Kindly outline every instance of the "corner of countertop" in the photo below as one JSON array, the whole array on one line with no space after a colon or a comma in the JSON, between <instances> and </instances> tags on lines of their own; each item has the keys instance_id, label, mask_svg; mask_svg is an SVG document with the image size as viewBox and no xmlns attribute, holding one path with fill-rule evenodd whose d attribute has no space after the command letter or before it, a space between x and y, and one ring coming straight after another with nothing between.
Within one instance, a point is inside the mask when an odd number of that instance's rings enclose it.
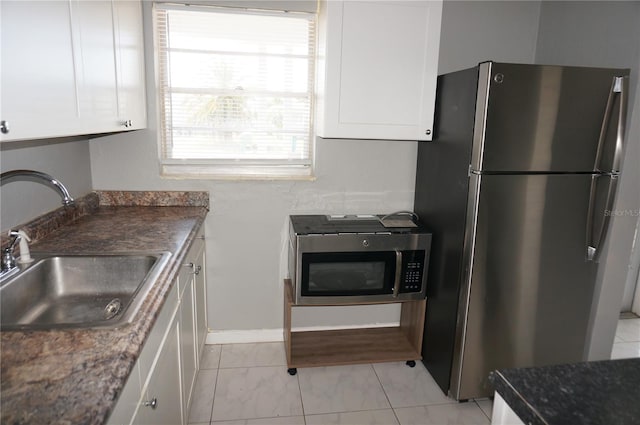
<instances>
[{"instance_id":1,"label":"corner of countertop","mask_svg":"<svg viewBox=\"0 0 640 425\"><path fill-rule=\"evenodd\" d=\"M57 229L81 217L94 213L99 207L99 198L96 193L91 192L86 195L76 199L72 205L61 207L39 216L34 219L19 225L12 226L12 229L23 229L33 243L41 240ZM8 229L4 229L0 237L0 246L3 249L9 245Z\"/></svg>"}]
</instances>

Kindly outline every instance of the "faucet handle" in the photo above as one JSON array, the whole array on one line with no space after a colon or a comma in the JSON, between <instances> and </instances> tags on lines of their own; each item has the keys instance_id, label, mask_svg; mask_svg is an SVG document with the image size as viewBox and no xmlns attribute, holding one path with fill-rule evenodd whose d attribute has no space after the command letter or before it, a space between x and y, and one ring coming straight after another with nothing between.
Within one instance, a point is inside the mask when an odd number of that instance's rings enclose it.
<instances>
[{"instance_id":1,"label":"faucet handle","mask_svg":"<svg viewBox=\"0 0 640 425\"><path fill-rule=\"evenodd\" d=\"M13 251L13 247L14 248L16 243L20 240L21 236L20 231L10 230L8 234L9 237L13 237L13 239L9 245L8 250Z\"/></svg>"}]
</instances>

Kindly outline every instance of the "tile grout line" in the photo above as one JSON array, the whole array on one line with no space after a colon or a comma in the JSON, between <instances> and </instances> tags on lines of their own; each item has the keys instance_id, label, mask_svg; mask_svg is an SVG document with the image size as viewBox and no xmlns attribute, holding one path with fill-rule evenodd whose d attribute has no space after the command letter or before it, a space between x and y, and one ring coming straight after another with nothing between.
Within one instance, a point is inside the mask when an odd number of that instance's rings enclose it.
<instances>
[{"instance_id":1,"label":"tile grout line","mask_svg":"<svg viewBox=\"0 0 640 425\"><path fill-rule=\"evenodd\" d=\"M300 382L299 376L300 372L296 367L297 373L296 371L295 378L297 379L298 387L300 398L300 402L302 410L302 414L303 422L306 425L306 416L304 406L304 402L303 400ZM288 364L284 366L288 368ZM288 370L286 373L288 374Z\"/></svg>"},{"instance_id":2,"label":"tile grout line","mask_svg":"<svg viewBox=\"0 0 640 425\"><path fill-rule=\"evenodd\" d=\"M481 411L485 417L489 420L489 422L491 421L491 417L489 417L489 416L479 404L477 400L478 399L473 399L473 401L476 405Z\"/></svg>"},{"instance_id":3,"label":"tile grout line","mask_svg":"<svg viewBox=\"0 0 640 425\"><path fill-rule=\"evenodd\" d=\"M222 358L224 347L226 345L231 346L236 344L212 344L220 346L218 361L216 380L214 388L214 395L211 410L210 419L208 423L210 425L214 425L219 422L213 420L213 412L215 404L216 392L218 388L220 376L220 370L246 369L244 370L263 368L276 368L287 367L286 361L280 364L271 364L251 365L226 367L222 367ZM298 389L300 396L300 401L302 409L302 415L304 423L306 425L306 418L304 418L304 406L302 400L302 394L300 386L299 376L297 373L295 377L297 379L298 385ZM232 421L241 420L250 420L269 419L272 417L256 417L258 418L235 419L228 419ZM288 415L282 417L296 417L300 415ZM286 378L295 378L289 376Z\"/></svg>"},{"instance_id":4,"label":"tile grout line","mask_svg":"<svg viewBox=\"0 0 640 425\"><path fill-rule=\"evenodd\" d=\"M213 422L213 410L215 403L215 397L216 391L218 387L218 382L220 375L220 366L223 348L222 345L220 347L217 364L216 375L216 381L214 385L212 401L211 406L210 416L209 423L211 425Z\"/></svg>"},{"instance_id":5,"label":"tile grout line","mask_svg":"<svg viewBox=\"0 0 640 425\"><path fill-rule=\"evenodd\" d=\"M392 404L390 399L378 374L374 365L370 363L370 366L373 370L375 375L379 382L385 396L396 420L397 424L400 424L400 421L397 415L394 407Z\"/></svg>"}]
</instances>

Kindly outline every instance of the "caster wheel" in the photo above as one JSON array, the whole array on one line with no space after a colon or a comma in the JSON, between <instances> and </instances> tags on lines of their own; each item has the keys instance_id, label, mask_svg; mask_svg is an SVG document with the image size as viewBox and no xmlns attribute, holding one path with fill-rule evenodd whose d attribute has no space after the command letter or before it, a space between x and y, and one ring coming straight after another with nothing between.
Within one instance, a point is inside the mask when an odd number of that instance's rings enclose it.
<instances>
[{"instance_id":1,"label":"caster wheel","mask_svg":"<svg viewBox=\"0 0 640 425\"><path fill-rule=\"evenodd\" d=\"M289 368L287 371L289 375L294 376L297 374L297 368Z\"/></svg>"},{"instance_id":2,"label":"caster wheel","mask_svg":"<svg viewBox=\"0 0 640 425\"><path fill-rule=\"evenodd\" d=\"M406 365L412 368L415 367L416 363L414 360L410 360L406 362Z\"/></svg>"}]
</instances>

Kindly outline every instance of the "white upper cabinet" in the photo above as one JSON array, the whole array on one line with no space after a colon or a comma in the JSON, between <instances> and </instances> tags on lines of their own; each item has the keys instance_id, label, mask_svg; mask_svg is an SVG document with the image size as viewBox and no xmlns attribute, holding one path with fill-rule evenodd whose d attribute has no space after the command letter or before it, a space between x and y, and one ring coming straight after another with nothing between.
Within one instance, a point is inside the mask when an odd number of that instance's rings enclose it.
<instances>
[{"instance_id":1,"label":"white upper cabinet","mask_svg":"<svg viewBox=\"0 0 640 425\"><path fill-rule=\"evenodd\" d=\"M321 1L318 28L318 43L316 135L327 138L383 139L394 140L431 140L432 135L442 8L442 1L366 1L333 0Z\"/></svg>"},{"instance_id":2,"label":"white upper cabinet","mask_svg":"<svg viewBox=\"0 0 640 425\"><path fill-rule=\"evenodd\" d=\"M128 130L146 128L147 124L144 55L144 47L142 25L142 10L141 3L136 1L114 1L113 6L115 33L115 43L118 98L118 110L119 122L125 125Z\"/></svg>"},{"instance_id":3,"label":"white upper cabinet","mask_svg":"<svg viewBox=\"0 0 640 425\"><path fill-rule=\"evenodd\" d=\"M36 4L25 1L1 1L0 6L0 44L0 118L8 128L8 134L4 129L0 135L0 140L16 140L70 134L72 129L79 125L72 41L70 4L65 1L40 2Z\"/></svg>"},{"instance_id":4,"label":"white upper cabinet","mask_svg":"<svg viewBox=\"0 0 640 425\"><path fill-rule=\"evenodd\" d=\"M118 101L115 56L113 14L111 2L99 1L71 0L71 5L73 46L80 121L83 125L82 133L101 132L110 131L116 126Z\"/></svg>"},{"instance_id":5,"label":"white upper cabinet","mask_svg":"<svg viewBox=\"0 0 640 425\"><path fill-rule=\"evenodd\" d=\"M0 141L6 141L73 136L129 130L146 127L146 113L141 3L137 1L89 1L83 0L37 1L0 1L1 28L1 100L0 119L5 126L0 133Z\"/></svg>"}]
</instances>

